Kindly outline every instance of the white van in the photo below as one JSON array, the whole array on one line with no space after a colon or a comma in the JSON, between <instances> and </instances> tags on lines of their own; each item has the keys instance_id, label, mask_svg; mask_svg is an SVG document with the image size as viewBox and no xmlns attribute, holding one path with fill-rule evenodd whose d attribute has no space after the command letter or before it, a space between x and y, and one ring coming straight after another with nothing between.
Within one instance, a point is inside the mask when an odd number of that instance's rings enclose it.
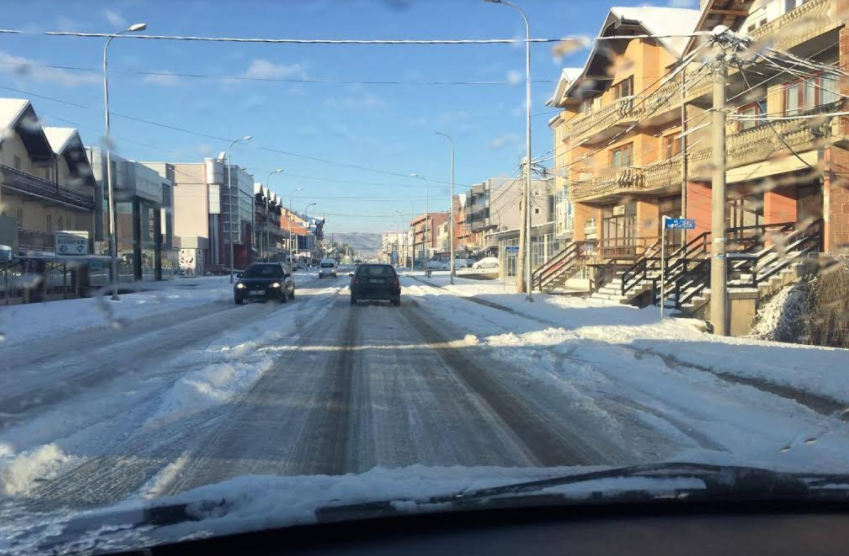
<instances>
[{"instance_id":1,"label":"white van","mask_svg":"<svg viewBox=\"0 0 849 556\"><path fill-rule=\"evenodd\" d=\"M318 278L330 277L337 278L337 264L335 260L329 258L325 258L320 261L319 266L319 271Z\"/></svg>"}]
</instances>

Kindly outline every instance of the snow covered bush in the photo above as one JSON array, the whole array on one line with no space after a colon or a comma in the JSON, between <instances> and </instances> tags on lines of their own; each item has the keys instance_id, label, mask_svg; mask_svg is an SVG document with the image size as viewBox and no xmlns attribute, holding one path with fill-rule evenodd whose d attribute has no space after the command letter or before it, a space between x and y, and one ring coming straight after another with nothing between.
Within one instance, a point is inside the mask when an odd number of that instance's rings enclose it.
<instances>
[{"instance_id":1,"label":"snow covered bush","mask_svg":"<svg viewBox=\"0 0 849 556\"><path fill-rule=\"evenodd\" d=\"M802 326L802 318L807 309L809 290L807 283L802 282L784 287L773 295L759 308L755 324L752 331L752 335L765 340L794 343L798 341Z\"/></svg>"},{"instance_id":2,"label":"snow covered bush","mask_svg":"<svg viewBox=\"0 0 849 556\"><path fill-rule=\"evenodd\" d=\"M805 314L802 319L803 323L803 342L812 345L849 348L849 258L841 258L824 265L815 279L811 282Z\"/></svg>"}]
</instances>

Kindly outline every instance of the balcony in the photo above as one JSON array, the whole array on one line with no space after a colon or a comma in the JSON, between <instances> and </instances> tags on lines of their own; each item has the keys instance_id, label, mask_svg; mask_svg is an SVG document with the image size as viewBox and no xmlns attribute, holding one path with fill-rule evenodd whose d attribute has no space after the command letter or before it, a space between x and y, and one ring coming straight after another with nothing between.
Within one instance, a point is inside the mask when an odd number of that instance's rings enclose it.
<instances>
[{"instance_id":1,"label":"balcony","mask_svg":"<svg viewBox=\"0 0 849 556\"><path fill-rule=\"evenodd\" d=\"M843 19L838 14L837 0L809 0L809 1L778 18L755 30L750 33L751 38L757 43L769 42L772 48L785 51L793 48L811 39L844 25Z\"/></svg>"},{"instance_id":2,"label":"balcony","mask_svg":"<svg viewBox=\"0 0 849 556\"><path fill-rule=\"evenodd\" d=\"M635 96L619 99L596 110L591 111L576 117L569 126L569 134L573 141L584 138L589 138L612 127L628 125L636 121L634 113Z\"/></svg>"},{"instance_id":3,"label":"balcony","mask_svg":"<svg viewBox=\"0 0 849 556\"><path fill-rule=\"evenodd\" d=\"M679 155L671 159L647 165L644 168L644 189L647 191L661 189L681 184L683 179L683 159Z\"/></svg>"},{"instance_id":4,"label":"balcony","mask_svg":"<svg viewBox=\"0 0 849 556\"><path fill-rule=\"evenodd\" d=\"M572 197L573 201L585 201L610 195L627 193L643 189L645 184L644 169L632 167L617 169L605 175L591 178L587 180L577 180L573 182Z\"/></svg>"},{"instance_id":5,"label":"balcony","mask_svg":"<svg viewBox=\"0 0 849 556\"><path fill-rule=\"evenodd\" d=\"M0 176L2 176L2 186L11 192L37 198L44 201L64 205L82 211L94 211L95 205L93 194L89 196L72 189L52 183L46 180L4 165L0 165Z\"/></svg>"}]
</instances>

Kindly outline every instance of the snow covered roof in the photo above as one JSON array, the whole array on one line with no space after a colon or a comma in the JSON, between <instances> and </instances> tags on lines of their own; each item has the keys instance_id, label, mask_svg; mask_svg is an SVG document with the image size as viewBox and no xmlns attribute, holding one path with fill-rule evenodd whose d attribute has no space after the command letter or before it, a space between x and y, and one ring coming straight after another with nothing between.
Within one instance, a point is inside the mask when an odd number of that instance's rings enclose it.
<instances>
[{"instance_id":1,"label":"snow covered roof","mask_svg":"<svg viewBox=\"0 0 849 556\"><path fill-rule=\"evenodd\" d=\"M30 105L29 101L25 99L0 98L0 129L4 129L12 127L16 124Z\"/></svg>"},{"instance_id":2,"label":"snow covered roof","mask_svg":"<svg viewBox=\"0 0 849 556\"><path fill-rule=\"evenodd\" d=\"M31 159L43 161L50 160L53 156L52 148L30 102L26 99L0 98L0 143L8 130L13 128L24 144Z\"/></svg>"},{"instance_id":3,"label":"snow covered roof","mask_svg":"<svg viewBox=\"0 0 849 556\"><path fill-rule=\"evenodd\" d=\"M566 89L570 84L581 76L584 68L578 67L572 67L570 68L562 68L560 77L559 77L555 91L551 98L546 103L547 106L552 106L556 104L557 99L561 98Z\"/></svg>"},{"instance_id":4,"label":"snow covered roof","mask_svg":"<svg viewBox=\"0 0 849 556\"><path fill-rule=\"evenodd\" d=\"M598 37L623 34L623 27L627 25L641 27L642 34L661 35L683 35L692 33L699 21L701 11L692 9L645 6L641 7L615 7L611 8L599 32ZM596 41L580 74L565 80L563 74L551 102L554 106L574 91L577 85L585 78L590 67L599 52L599 43L608 41ZM686 47L689 39L685 37L658 37L658 42L672 55L679 59ZM565 84L565 89L561 92L561 84ZM609 58L604 54L604 60Z\"/></svg>"},{"instance_id":5,"label":"snow covered roof","mask_svg":"<svg viewBox=\"0 0 849 556\"><path fill-rule=\"evenodd\" d=\"M57 127L45 126L43 129L53 151L57 156L62 155L74 138L79 138L78 132L75 128L67 127Z\"/></svg>"},{"instance_id":6,"label":"snow covered roof","mask_svg":"<svg viewBox=\"0 0 849 556\"><path fill-rule=\"evenodd\" d=\"M608 19L611 15L621 20L638 21L648 34L657 35L680 35L692 33L699 21L700 11L695 9L689 9L646 6L641 7L612 7ZM661 37L657 39L673 54L679 56L683 53L688 41L688 37ZM607 21L602 33L607 26Z\"/></svg>"}]
</instances>

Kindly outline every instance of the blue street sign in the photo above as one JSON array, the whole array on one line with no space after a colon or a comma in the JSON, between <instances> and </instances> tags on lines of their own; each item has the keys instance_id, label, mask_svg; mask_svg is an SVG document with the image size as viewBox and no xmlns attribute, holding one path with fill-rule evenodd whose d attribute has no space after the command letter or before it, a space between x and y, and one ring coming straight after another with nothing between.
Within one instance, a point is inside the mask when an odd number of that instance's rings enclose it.
<instances>
[{"instance_id":1,"label":"blue street sign","mask_svg":"<svg viewBox=\"0 0 849 556\"><path fill-rule=\"evenodd\" d=\"M506 246L504 250L508 253L518 253L519 251L519 246Z\"/></svg>"},{"instance_id":2,"label":"blue street sign","mask_svg":"<svg viewBox=\"0 0 849 556\"><path fill-rule=\"evenodd\" d=\"M694 219L677 218L666 218L664 221L664 229L684 229L688 230L695 229L696 225Z\"/></svg>"}]
</instances>

